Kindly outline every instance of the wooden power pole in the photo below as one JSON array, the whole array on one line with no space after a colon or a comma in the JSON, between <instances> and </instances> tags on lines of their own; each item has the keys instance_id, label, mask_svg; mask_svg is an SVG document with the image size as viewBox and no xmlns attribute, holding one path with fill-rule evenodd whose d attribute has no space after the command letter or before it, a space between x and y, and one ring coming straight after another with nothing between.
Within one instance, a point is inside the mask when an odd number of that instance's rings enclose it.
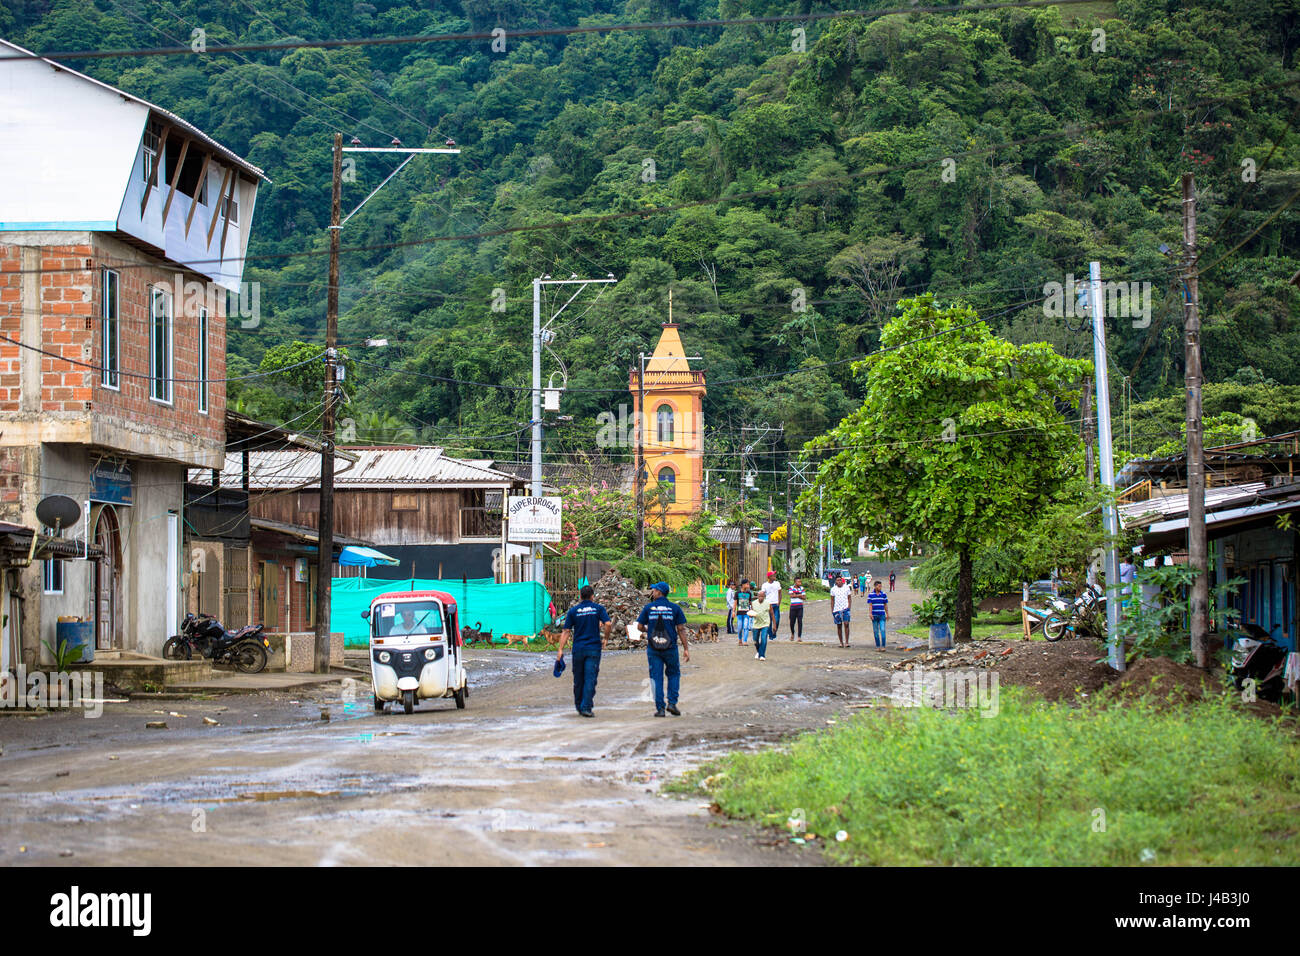
<instances>
[{"instance_id":1,"label":"wooden power pole","mask_svg":"<svg viewBox=\"0 0 1300 956\"><path fill-rule=\"evenodd\" d=\"M1190 643L1196 667L1208 667L1208 609L1209 603L1208 550L1204 500L1206 483L1202 431L1202 384L1196 238L1196 194L1193 174L1185 173L1182 177L1182 213L1184 252L1185 327L1185 363L1189 565L1195 576L1191 587L1190 612Z\"/></svg>"},{"instance_id":2,"label":"wooden power pole","mask_svg":"<svg viewBox=\"0 0 1300 956\"><path fill-rule=\"evenodd\" d=\"M327 316L321 462L321 479L319 499L317 592L316 597L316 630L313 663L314 673L328 673L330 660L332 551L334 526L333 501L335 461L335 434L334 407L336 388L336 358L339 288L339 257L341 222L342 134L337 132L334 137L331 210L329 273L327 296Z\"/></svg>"}]
</instances>

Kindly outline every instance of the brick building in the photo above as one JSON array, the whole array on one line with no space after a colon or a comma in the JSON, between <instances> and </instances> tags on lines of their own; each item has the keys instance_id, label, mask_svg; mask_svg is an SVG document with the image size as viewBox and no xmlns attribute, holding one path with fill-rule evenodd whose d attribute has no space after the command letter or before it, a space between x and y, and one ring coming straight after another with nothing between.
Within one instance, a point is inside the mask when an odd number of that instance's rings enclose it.
<instances>
[{"instance_id":1,"label":"brick building","mask_svg":"<svg viewBox=\"0 0 1300 956\"><path fill-rule=\"evenodd\" d=\"M46 495L64 494L83 504L82 525L64 536L88 539L103 552L102 560L49 562L27 569L20 583L22 615L15 649L30 666L61 615L96 620L96 646L158 654L165 638L178 629L182 605L184 487L188 468L222 468L225 451L225 364L227 292L238 293L260 171L174 114L41 57L0 60L0 181L21 186L0 191L0 520L34 525L36 504ZM28 52L0 40L0 54Z\"/></svg>"}]
</instances>

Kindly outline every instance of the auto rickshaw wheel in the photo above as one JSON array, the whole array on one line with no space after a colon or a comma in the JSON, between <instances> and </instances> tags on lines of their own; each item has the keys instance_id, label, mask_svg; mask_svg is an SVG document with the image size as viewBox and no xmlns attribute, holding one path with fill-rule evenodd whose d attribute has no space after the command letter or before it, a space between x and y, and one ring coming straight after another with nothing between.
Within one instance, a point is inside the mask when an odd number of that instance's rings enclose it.
<instances>
[{"instance_id":1,"label":"auto rickshaw wheel","mask_svg":"<svg viewBox=\"0 0 1300 956\"><path fill-rule=\"evenodd\" d=\"M374 709L377 712L383 712L385 706L385 702L376 696L373 697Z\"/></svg>"},{"instance_id":2,"label":"auto rickshaw wheel","mask_svg":"<svg viewBox=\"0 0 1300 956\"><path fill-rule=\"evenodd\" d=\"M413 712L416 702L414 689L409 689L404 691L402 697L404 712L409 715Z\"/></svg>"},{"instance_id":3,"label":"auto rickshaw wheel","mask_svg":"<svg viewBox=\"0 0 1300 956\"><path fill-rule=\"evenodd\" d=\"M457 709L464 709L466 705L467 690L467 686L463 686L462 688L453 691L453 696Z\"/></svg>"}]
</instances>

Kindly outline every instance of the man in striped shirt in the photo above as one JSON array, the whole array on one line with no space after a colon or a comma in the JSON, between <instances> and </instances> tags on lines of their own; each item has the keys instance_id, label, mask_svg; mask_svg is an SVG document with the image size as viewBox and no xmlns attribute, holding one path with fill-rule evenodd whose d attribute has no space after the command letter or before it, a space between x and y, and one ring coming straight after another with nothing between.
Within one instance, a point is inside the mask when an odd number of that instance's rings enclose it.
<instances>
[{"instance_id":1,"label":"man in striped shirt","mask_svg":"<svg viewBox=\"0 0 1300 956\"><path fill-rule=\"evenodd\" d=\"M868 594L866 599L870 607L876 650L884 650L886 646L886 622L888 618L888 596L882 591L881 580L876 580L872 591Z\"/></svg>"}]
</instances>

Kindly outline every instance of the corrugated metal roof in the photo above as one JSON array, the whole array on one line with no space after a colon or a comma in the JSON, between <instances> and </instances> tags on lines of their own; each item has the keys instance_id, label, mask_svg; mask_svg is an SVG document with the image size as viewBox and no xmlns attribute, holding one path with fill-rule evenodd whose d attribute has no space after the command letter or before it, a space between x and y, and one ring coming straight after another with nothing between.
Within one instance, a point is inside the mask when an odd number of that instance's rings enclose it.
<instances>
[{"instance_id":1,"label":"corrugated metal roof","mask_svg":"<svg viewBox=\"0 0 1300 956\"><path fill-rule=\"evenodd\" d=\"M1186 489L1174 491L1163 491L1153 487L1151 499L1144 501L1119 504L1118 509L1123 527L1129 528L1185 514L1188 510L1188 493ZM1260 492L1269 487L1263 482L1252 482L1244 484L1207 488L1204 498L1206 511L1209 512L1235 503L1252 501L1258 498Z\"/></svg>"},{"instance_id":2,"label":"corrugated metal roof","mask_svg":"<svg viewBox=\"0 0 1300 956\"><path fill-rule=\"evenodd\" d=\"M512 475L444 455L441 447L427 446L374 447L369 446L347 446L346 453L357 458L355 463L336 459L335 486L339 488L368 488L446 486L497 487L520 484ZM320 455L309 451L277 450L249 452L249 490L282 489L296 487L312 488L318 485L320 476ZM239 487L242 481L242 456L238 453L227 456L221 479L222 486Z\"/></svg>"}]
</instances>

